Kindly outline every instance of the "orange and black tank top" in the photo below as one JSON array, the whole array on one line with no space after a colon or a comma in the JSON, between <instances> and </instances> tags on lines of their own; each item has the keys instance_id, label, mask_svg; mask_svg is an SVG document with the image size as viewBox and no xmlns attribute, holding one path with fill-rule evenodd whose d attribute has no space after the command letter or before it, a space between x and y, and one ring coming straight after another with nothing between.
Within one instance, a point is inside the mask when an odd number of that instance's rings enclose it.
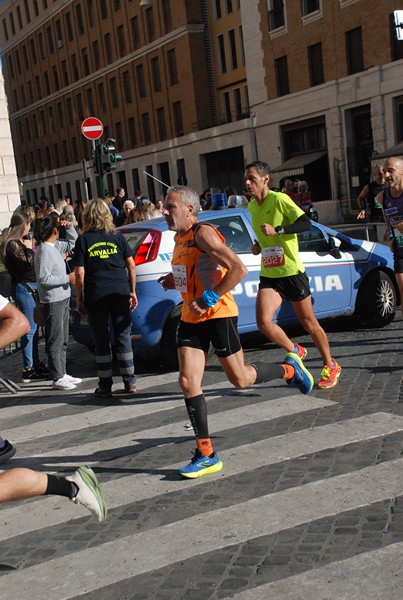
<instances>
[{"instance_id":1,"label":"orange and black tank top","mask_svg":"<svg viewBox=\"0 0 403 600\"><path fill-rule=\"evenodd\" d=\"M195 239L197 229L201 226L211 226L224 244L226 239L211 225L196 223L185 235L175 234L175 246L172 259L172 270L174 277L176 289L182 293L183 305L181 319L186 322L195 323L202 322L214 318L222 318L238 316L238 307L230 292L223 295L214 307L208 308L202 316L197 316L188 307L189 303L202 296L203 291L213 289L223 278L227 270L204 252L198 249Z\"/></svg>"}]
</instances>

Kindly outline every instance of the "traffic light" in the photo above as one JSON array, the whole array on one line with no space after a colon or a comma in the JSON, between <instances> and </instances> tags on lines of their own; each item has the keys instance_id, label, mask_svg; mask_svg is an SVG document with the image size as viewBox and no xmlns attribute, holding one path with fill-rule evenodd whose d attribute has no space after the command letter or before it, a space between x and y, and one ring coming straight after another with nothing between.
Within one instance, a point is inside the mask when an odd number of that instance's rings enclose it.
<instances>
[{"instance_id":1,"label":"traffic light","mask_svg":"<svg viewBox=\"0 0 403 600\"><path fill-rule=\"evenodd\" d=\"M103 168L105 172L110 172L116 170L117 166L117 162L121 161L122 159L121 155L116 152L116 143L114 139L108 138L105 143L102 147L102 162Z\"/></svg>"},{"instance_id":2,"label":"traffic light","mask_svg":"<svg viewBox=\"0 0 403 600\"><path fill-rule=\"evenodd\" d=\"M94 147L93 154L92 156L93 160L94 169L97 174L102 177L104 173L103 165L102 156L103 147L99 141L97 140Z\"/></svg>"}]
</instances>

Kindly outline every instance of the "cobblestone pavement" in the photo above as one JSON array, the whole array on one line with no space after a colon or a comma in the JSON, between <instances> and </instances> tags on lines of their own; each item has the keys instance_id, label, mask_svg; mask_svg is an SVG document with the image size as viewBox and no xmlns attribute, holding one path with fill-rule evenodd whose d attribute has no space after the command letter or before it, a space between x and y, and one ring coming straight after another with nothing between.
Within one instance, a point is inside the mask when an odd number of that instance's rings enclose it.
<instances>
[{"instance_id":1,"label":"cobblestone pavement","mask_svg":"<svg viewBox=\"0 0 403 600\"><path fill-rule=\"evenodd\" d=\"M92 395L96 382L93 356L73 341L69 347L69 373L85 378L77 390L69 394L52 390L48 381L21 385L23 391L13 396L0 390L1 434L16 444L17 454L4 468L23 465L52 472L71 472L76 464L91 464L99 476L110 510L107 522L99 526L85 511L62 498L50 497L0 507L1 548L0 569L2 595L11 599L159 600L200 599L274 600L295 599L394 599L402 597L403 519L403 436L402 359L403 319L400 314L388 328L369 331L351 318L325 323L333 353L344 369L338 387L327 391L316 389L306 397L280 380L241 392L230 387L215 359L207 367L204 381L214 445L225 465L220 473L193 481L180 481L176 470L189 460L193 442L175 373L165 372L156 358L142 359L137 366L139 391L134 399L120 392L117 376L114 398L102 401ZM243 339L247 360L281 361L283 352L256 335ZM318 353L308 336L297 330L294 337L309 350L305 363L318 381L321 367ZM0 359L0 374L18 380L21 374L21 356L17 353Z\"/></svg>"}]
</instances>

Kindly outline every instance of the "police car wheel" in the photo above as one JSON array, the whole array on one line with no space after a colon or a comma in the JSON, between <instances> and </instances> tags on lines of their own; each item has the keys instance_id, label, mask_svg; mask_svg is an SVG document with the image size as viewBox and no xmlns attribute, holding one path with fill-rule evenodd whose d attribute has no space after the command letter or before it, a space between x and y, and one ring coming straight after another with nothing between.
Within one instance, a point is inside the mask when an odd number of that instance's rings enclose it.
<instances>
[{"instance_id":1,"label":"police car wheel","mask_svg":"<svg viewBox=\"0 0 403 600\"><path fill-rule=\"evenodd\" d=\"M359 312L367 326L375 328L385 326L393 321L396 312L397 298L396 290L392 280L389 275L382 271L377 271L369 274L365 279L360 288L359 295Z\"/></svg>"}]
</instances>

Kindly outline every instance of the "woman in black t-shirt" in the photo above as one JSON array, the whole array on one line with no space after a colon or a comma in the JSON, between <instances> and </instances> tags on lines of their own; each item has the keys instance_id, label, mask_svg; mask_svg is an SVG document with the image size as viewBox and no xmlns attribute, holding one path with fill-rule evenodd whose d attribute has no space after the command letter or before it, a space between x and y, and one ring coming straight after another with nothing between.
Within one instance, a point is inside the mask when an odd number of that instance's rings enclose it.
<instances>
[{"instance_id":1,"label":"woman in black t-shirt","mask_svg":"<svg viewBox=\"0 0 403 600\"><path fill-rule=\"evenodd\" d=\"M136 277L133 257L134 253L121 233L115 230L111 213L107 204L101 198L89 202L83 214L83 234L78 237L75 248L74 259L76 278L77 310L81 315L88 314L88 321L94 341L99 381L95 394L101 397L110 397L112 393L112 355L109 322L111 323L118 364L126 392L136 393L133 354L131 339L131 311L135 309L138 303L135 289Z\"/></svg>"}]
</instances>

